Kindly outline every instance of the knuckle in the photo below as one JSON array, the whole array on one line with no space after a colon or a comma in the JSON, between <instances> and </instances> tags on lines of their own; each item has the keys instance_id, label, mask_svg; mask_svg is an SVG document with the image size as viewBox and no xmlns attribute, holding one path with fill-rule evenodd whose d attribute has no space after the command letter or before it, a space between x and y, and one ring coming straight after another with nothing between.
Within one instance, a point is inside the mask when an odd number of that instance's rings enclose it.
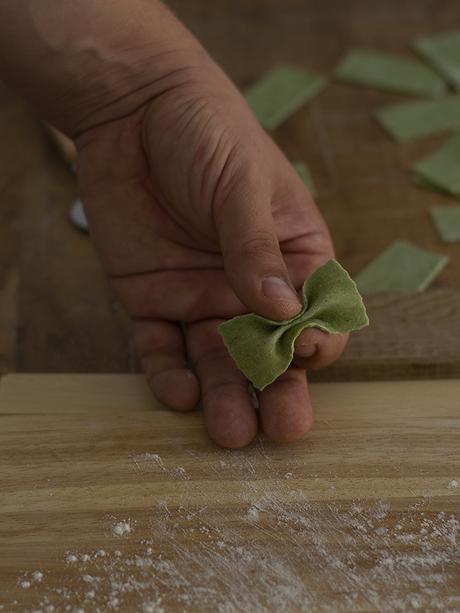
<instances>
[{"instance_id":1,"label":"knuckle","mask_svg":"<svg viewBox=\"0 0 460 613\"><path fill-rule=\"evenodd\" d=\"M228 363L229 359L228 349L222 344L221 346L210 349L206 351L200 356L194 360L194 365L196 369L201 368L205 370L212 367L215 367L216 365L223 366Z\"/></svg>"},{"instance_id":2,"label":"knuckle","mask_svg":"<svg viewBox=\"0 0 460 613\"><path fill-rule=\"evenodd\" d=\"M209 383L203 387L202 394L202 398L204 403L217 399L226 397L230 399L235 396L235 393L247 394L247 385L243 380L226 379L223 377L221 378Z\"/></svg>"},{"instance_id":3,"label":"knuckle","mask_svg":"<svg viewBox=\"0 0 460 613\"><path fill-rule=\"evenodd\" d=\"M274 255L278 249L277 239L269 232L260 232L250 237L244 238L241 242L240 254L245 257L259 258L268 255Z\"/></svg>"}]
</instances>

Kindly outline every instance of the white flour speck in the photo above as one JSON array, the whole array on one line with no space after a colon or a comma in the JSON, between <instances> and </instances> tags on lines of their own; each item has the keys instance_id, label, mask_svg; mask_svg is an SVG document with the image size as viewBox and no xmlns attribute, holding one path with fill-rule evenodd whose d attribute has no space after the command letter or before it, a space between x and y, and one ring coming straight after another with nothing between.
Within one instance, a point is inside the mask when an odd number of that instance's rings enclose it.
<instances>
[{"instance_id":1,"label":"white flour speck","mask_svg":"<svg viewBox=\"0 0 460 613\"><path fill-rule=\"evenodd\" d=\"M257 521L259 518L259 510L255 507L250 507L247 512L247 514L246 516L249 521Z\"/></svg>"},{"instance_id":2,"label":"white flour speck","mask_svg":"<svg viewBox=\"0 0 460 613\"><path fill-rule=\"evenodd\" d=\"M87 574L83 575L82 576L82 580L86 582L91 584L98 581L98 578Z\"/></svg>"},{"instance_id":3,"label":"white flour speck","mask_svg":"<svg viewBox=\"0 0 460 613\"><path fill-rule=\"evenodd\" d=\"M114 535L119 536L123 536L127 534L131 533L132 530L131 525L129 521L121 521L112 525L112 531Z\"/></svg>"},{"instance_id":4,"label":"white flour speck","mask_svg":"<svg viewBox=\"0 0 460 613\"><path fill-rule=\"evenodd\" d=\"M161 602L161 597L156 603L154 602L144 603L142 609L143 613L164 613L164 608L160 606Z\"/></svg>"},{"instance_id":5,"label":"white flour speck","mask_svg":"<svg viewBox=\"0 0 460 613\"><path fill-rule=\"evenodd\" d=\"M43 579L44 574L40 571L37 570L32 573L32 579L36 582L41 582Z\"/></svg>"},{"instance_id":6,"label":"white flour speck","mask_svg":"<svg viewBox=\"0 0 460 613\"><path fill-rule=\"evenodd\" d=\"M31 582L27 580L24 580L20 582L20 587L24 589L27 589L31 587Z\"/></svg>"},{"instance_id":7,"label":"white flour speck","mask_svg":"<svg viewBox=\"0 0 460 613\"><path fill-rule=\"evenodd\" d=\"M417 609L420 607L420 601L418 597L416 596L410 598L410 606L411 604L412 608Z\"/></svg>"},{"instance_id":8,"label":"white flour speck","mask_svg":"<svg viewBox=\"0 0 460 613\"><path fill-rule=\"evenodd\" d=\"M450 489L454 489L459 487L459 482L457 480L453 479L448 484L448 488Z\"/></svg>"}]
</instances>

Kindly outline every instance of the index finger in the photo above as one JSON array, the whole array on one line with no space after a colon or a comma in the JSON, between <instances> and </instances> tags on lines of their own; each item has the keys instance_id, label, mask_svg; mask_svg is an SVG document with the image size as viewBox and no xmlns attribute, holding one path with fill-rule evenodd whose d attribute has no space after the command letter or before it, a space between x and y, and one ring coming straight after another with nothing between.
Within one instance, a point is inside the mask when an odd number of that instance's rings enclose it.
<instances>
[{"instance_id":1,"label":"index finger","mask_svg":"<svg viewBox=\"0 0 460 613\"><path fill-rule=\"evenodd\" d=\"M316 370L329 365L338 359L344 350L350 334L331 334L323 331L317 328L309 328L302 331L296 340L294 346L294 363L301 368Z\"/></svg>"}]
</instances>

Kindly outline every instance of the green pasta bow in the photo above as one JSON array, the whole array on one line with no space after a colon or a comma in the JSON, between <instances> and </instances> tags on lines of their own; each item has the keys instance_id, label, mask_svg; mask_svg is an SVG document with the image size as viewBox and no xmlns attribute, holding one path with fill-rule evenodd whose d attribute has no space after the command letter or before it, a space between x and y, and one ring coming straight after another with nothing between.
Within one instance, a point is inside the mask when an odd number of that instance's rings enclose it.
<instances>
[{"instance_id":1,"label":"green pasta bow","mask_svg":"<svg viewBox=\"0 0 460 613\"><path fill-rule=\"evenodd\" d=\"M303 307L300 313L291 319L280 321L271 320L253 313L235 317L219 326L219 331L230 354L238 367L257 389L261 390L271 383L287 369L292 360L294 351L294 341L305 328L315 327L332 334L345 333L365 327L369 322L363 302L355 284L345 269L336 260L330 260L311 275L303 284Z\"/></svg>"}]
</instances>

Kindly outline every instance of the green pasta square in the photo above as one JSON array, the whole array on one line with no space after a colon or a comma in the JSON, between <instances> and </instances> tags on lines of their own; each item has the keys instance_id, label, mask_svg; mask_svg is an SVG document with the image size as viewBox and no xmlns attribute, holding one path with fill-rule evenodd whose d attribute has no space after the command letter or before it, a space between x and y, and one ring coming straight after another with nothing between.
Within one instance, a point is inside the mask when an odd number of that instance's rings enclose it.
<instances>
[{"instance_id":1,"label":"green pasta square","mask_svg":"<svg viewBox=\"0 0 460 613\"><path fill-rule=\"evenodd\" d=\"M434 153L427 157L415 163L412 167L415 177L424 184L428 184L456 196L460 196L460 134L457 134L452 137L439 149Z\"/></svg>"},{"instance_id":2,"label":"green pasta square","mask_svg":"<svg viewBox=\"0 0 460 613\"><path fill-rule=\"evenodd\" d=\"M326 84L326 79L322 76L310 73L300 69L288 66L280 66L273 69L246 91L245 97L254 114L264 128L271 130L276 128L310 99L321 91Z\"/></svg>"},{"instance_id":3,"label":"green pasta square","mask_svg":"<svg viewBox=\"0 0 460 613\"><path fill-rule=\"evenodd\" d=\"M382 292L408 292L424 290L440 272L448 262L447 257L420 248L408 242L396 241L388 247L361 272L354 278L360 292L366 294Z\"/></svg>"},{"instance_id":4,"label":"green pasta square","mask_svg":"<svg viewBox=\"0 0 460 613\"><path fill-rule=\"evenodd\" d=\"M420 63L386 53L357 49L347 53L336 68L335 75L338 80L357 84L370 86L389 91L434 97L443 94L446 90L446 83L430 68Z\"/></svg>"},{"instance_id":5,"label":"green pasta square","mask_svg":"<svg viewBox=\"0 0 460 613\"><path fill-rule=\"evenodd\" d=\"M460 31L457 30L432 36L422 37L415 42L415 48L423 58L427 61L455 87L455 89L460 90Z\"/></svg>"},{"instance_id":6,"label":"green pasta square","mask_svg":"<svg viewBox=\"0 0 460 613\"><path fill-rule=\"evenodd\" d=\"M455 205L453 206L432 208L430 211L431 216L440 238L445 242L451 243L460 242L460 205Z\"/></svg>"},{"instance_id":7,"label":"green pasta square","mask_svg":"<svg viewBox=\"0 0 460 613\"><path fill-rule=\"evenodd\" d=\"M460 95L453 95L435 100L428 100L401 104L379 109L376 113L376 118L388 133L398 142L406 141L411 139L443 132L451 129L460 128Z\"/></svg>"},{"instance_id":8,"label":"green pasta square","mask_svg":"<svg viewBox=\"0 0 460 613\"><path fill-rule=\"evenodd\" d=\"M412 174L412 182L419 187L425 189L433 190L435 191L442 192L443 190L436 186L432 184L427 180L417 174L413 173Z\"/></svg>"}]
</instances>

